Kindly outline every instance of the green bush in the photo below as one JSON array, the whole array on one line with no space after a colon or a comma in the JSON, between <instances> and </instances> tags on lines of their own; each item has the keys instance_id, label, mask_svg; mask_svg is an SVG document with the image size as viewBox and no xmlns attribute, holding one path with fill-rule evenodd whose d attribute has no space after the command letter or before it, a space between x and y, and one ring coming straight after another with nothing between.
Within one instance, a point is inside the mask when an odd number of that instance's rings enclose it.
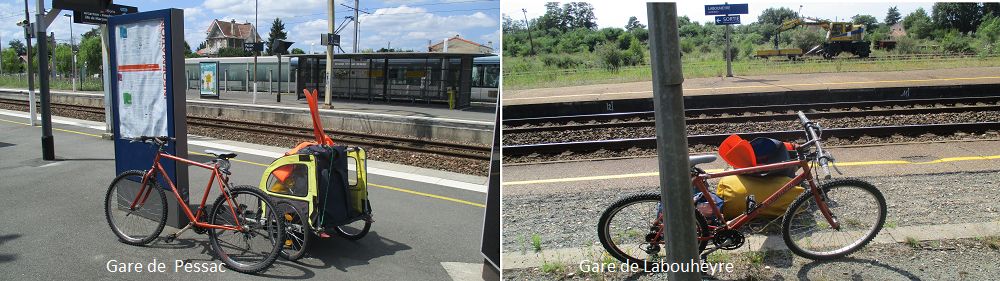
<instances>
[{"instance_id":1,"label":"green bush","mask_svg":"<svg viewBox=\"0 0 1000 281\"><path fill-rule=\"evenodd\" d=\"M942 43L942 47L944 51L954 53L972 53L976 52L976 48L972 47L972 38L962 35L948 35Z\"/></svg>"},{"instance_id":2,"label":"green bush","mask_svg":"<svg viewBox=\"0 0 1000 281\"><path fill-rule=\"evenodd\" d=\"M540 57L543 64L547 67L557 67L561 69L566 69L575 68L584 62L568 55L545 55Z\"/></svg>"},{"instance_id":3,"label":"green bush","mask_svg":"<svg viewBox=\"0 0 1000 281\"><path fill-rule=\"evenodd\" d=\"M694 40L686 39L682 39L680 42L680 47L683 53L690 53L694 51L695 44L692 41Z\"/></svg>"},{"instance_id":4,"label":"green bush","mask_svg":"<svg viewBox=\"0 0 1000 281\"><path fill-rule=\"evenodd\" d=\"M740 45L738 44L731 44L730 49L731 47L731 53L730 55L732 59L732 61L736 61L739 57L740 51ZM725 61L726 57L725 47L724 47L720 49L721 54L721 58Z\"/></svg>"},{"instance_id":5,"label":"green bush","mask_svg":"<svg viewBox=\"0 0 1000 281\"><path fill-rule=\"evenodd\" d=\"M899 37L894 50L901 54L912 54L919 53L919 47L917 41L913 38L908 35Z\"/></svg>"},{"instance_id":6,"label":"green bush","mask_svg":"<svg viewBox=\"0 0 1000 281\"><path fill-rule=\"evenodd\" d=\"M792 41L791 45L802 50L803 52L807 52L815 46L823 44L825 41L825 34L821 31L814 31L806 29L802 29L807 31L796 33L790 36Z\"/></svg>"},{"instance_id":7,"label":"green bush","mask_svg":"<svg viewBox=\"0 0 1000 281\"><path fill-rule=\"evenodd\" d=\"M618 48L617 44L604 43L598 46L596 51L601 64L604 68L612 71L617 72L622 65L623 59L623 54Z\"/></svg>"},{"instance_id":8,"label":"green bush","mask_svg":"<svg viewBox=\"0 0 1000 281\"><path fill-rule=\"evenodd\" d=\"M749 41L743 41L740 43L741 53L743 53L745 57L750 58L752 58L755 54L755 44L748 40Z\"/></svg>"},{"instance_id":9,"label":"green bush","mask_svg":"<svg viewBox=\"0 0 1000 281\"><path fill-rule=\"evenodd\" d=\"M631 33L623 33L617 38L618 46L619 49L624 50L629 49L632 44L634 38L633 37Z\"/></svg>"}]
</instances>

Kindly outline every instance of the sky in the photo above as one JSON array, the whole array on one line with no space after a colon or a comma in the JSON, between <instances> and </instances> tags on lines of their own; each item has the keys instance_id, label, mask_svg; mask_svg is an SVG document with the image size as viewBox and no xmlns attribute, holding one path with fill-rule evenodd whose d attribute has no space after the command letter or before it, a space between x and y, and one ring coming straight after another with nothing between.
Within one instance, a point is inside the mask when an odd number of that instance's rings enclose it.
<instances>
[{"instance_id":1,"label":"sky","mask_svg":"<svg viewBox=\"0 0 1000 281\"><path fill-rule=\"evenodd\" d=\"M747 3L749 11L747 15L741 15L741 23L748 24L756 21L763 10L771 7L775 8L786 7L798 12L800 4L802 6L800 14L807 17L842 21L856 15L872 15L880 22L884 21L889 8L895 6L903 17L922 7L929 15L933 2L898 1L894 2L866 2L851 0L842 2L784 1L737 1L728 3ZM622 1L600 0L598 1L585 1L593 6L597 24L599 28L612 27L624 27L631 16L636 16L641 23L648 25L645 1L634 1L630 0ZM527 19L537 18L545 13L545 1L527 0L503 0L501 12L516 20L524 20L525 16L521 9L526 9ZM704 22L714 22L714 16L705 16L704 5L723 4L727 1L706 1L678 1L678 16L686 15L693 21ZM559 2L563 4L571 1Z\"/></svg>"},{"instance_id":2,"label":"sky","mask_svg":"<svg viewBox=\"0 0 1000 281\"><path fill-rule=\"evenodd\" d=\"M500 11L501 2L497 0L360 0L359 9L368 13L359 13L360 23L359 50L370 48L377 50L383 47L426 52L429 40L434 44L457 35L461 38L485 45L492 41L496 50L501 40ZM323 52L326 48L320 44L320 34L328 31L328 1L315 0L114 0L115 4L137 7L140 12L172 8L184 9L184 37L194 51L205 40L206 32L213 20L257 23L261 38L266 40L274 18L281 18L288 36L287 41L296 42L290 47L301 49L308 53L312 47L315 52ZM24 0L0 0L0 41L5 49L9 47L8 42L15 38L24 42L23 29L15 24L24 19ZM49 26L48 31L55 33L55 39L60 43L70 41L70 18L60 16ZM353 16L354 1L334 0L336 4L334 17L337 28L345 21L345 16ZM349 23L341 32L341 48L348 53L354 52L353 45L354 23ZM78 45L82 34L97 26L88 24L73 24L72 31ZM29 0L29 9L33 23L36 1ZM51 7L51 0L45 0L46 7ZM73 14L67 10L62 14Z\"/></svg>"}]
</instances>

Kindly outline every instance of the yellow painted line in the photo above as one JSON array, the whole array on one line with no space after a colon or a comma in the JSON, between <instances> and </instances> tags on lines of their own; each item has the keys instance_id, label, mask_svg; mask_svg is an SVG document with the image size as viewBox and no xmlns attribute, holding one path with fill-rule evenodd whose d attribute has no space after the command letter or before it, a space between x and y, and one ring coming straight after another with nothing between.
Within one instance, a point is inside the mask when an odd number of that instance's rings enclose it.
<instances>
[{"instance_id":1,"label":"yellow painted line","mask_svg":"<svg viewBox=\"0 0 1000 281\"><path fill-rule=\"evenodd\" d=\"M929 79L894 80L882 81L863 81L843 82L821 83L806 83L796 84L774 85L739 86L708 88L686 88L682 90L689 91L713 90L726 89L757 88L779 87L802 86L833 85L863 84L874 83L893 83L916 82L946 81L963 80L998 79L1000 79L1000 77L966 77L964 78L951 78ZM536 97L518 98L503 99L506 100L519 100L540 99L561 98L606 95L617 95L643 93L652 93L652 91L641 91L637 92L606 93L588 94L567 95L555 96Z\"/></svg>"},{"instance_id":2,"label":"yellow painted line","mask_svg":"<svg viewBox=\"0 0 1000 281\"><path fill-rule=\"evenodd\" d=\"M79 134L90 136L98 137L102 137L101 135L97 135L80 132L67 130L55 128L51 128L54 130ZM32 126L30 124L13 121L8 120L0 119L0 121L4 121L12 123L24 125L28 126ZM35 126L33 127L37 127L39 126Z\"/></svg>"},{"instance_id":3,"label":"yellow painted line","mask_svg":"<svg viewBox=\"0 0 1000 281\"><path fill-rule=\"evenodd\" d=\"M485 207L485 205L456 199L435 195L408 190L391 187L368 183L368 185L373 186L379 187L392 190L404 192L419 195L424 196L456 202L476 206L481 207Z\"/></svg>"},{"instance_id":4,"label":"yellow painted line","mask_svg":"<svg viewBox=\"0 0 1000 281\"><path fill-rule=\"evenodd\" d=\"M368 186L374 186L392 190L404 192L428 197L445 200L466 204L475 206L480 207L485 207L485 205L466 201L442 196L419 192L403 189L385 186L369 183ZM270 165L268 165L235 159L229 159L232 161L251 164L266 167ZM86 135L92 136L101 137L100 135L96 135L79 132L72 131L53 128L53 129L57 130ZM0 119L0 121L4 121L17 124L26 125L30 126L30 124L13 121L8 120ZM199 155L204 156L212 156L212 155L190 151L187 151L191 154Z\"/></svg>"},{"instance_id":5,"label":"yellow painted line","mask_svg":"<svg viewBox=\"0 0 1000 281\"><path fill-rule=\"evenodd\" d=\"M561 182L592 181L591 180L613 179L634 178L643 177L658 176L659 172L652 172L648 173L624 174L618 175L596 176L584 177L564 178L537 180L503 182L503 185L518 185ZM853 162L837 163L836 166L856 166L875 165L898 164L923 165L928 164L935 164L948 162L961 161L986 160L1000 159L1000 155L992 156L980 156L958 157L944 158L936 160L925 162L895 161L873 161ZM705 171L711 173L722 171L722 169L711 169Z\"/></svg>"}]
</instances>

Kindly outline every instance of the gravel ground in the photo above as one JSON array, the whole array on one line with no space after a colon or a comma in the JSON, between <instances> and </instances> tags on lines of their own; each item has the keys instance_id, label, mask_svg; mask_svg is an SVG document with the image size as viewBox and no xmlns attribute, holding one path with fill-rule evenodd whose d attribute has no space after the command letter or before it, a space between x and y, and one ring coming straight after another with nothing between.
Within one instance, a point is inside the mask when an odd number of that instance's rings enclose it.
<instances>
[{"instance_id":1,"label":"gravel ground","mask_svg":"<svg viewBox=\"0 0 1000 281\"><path fill-rule=\"evenodd\" d=\"M369 159L373 160L439 170L479 176L488 176L489 161L475 160L425 153L403 151L391 149L364 147ZM236 132L225 130L211 129L201 126L188 126L188 133L203 136L286 148L290 149L296 146L299 142L314 140L305 138L294 138L246 132ZM104 115L63 109L53 108L52 115L101 122L105 121ZM28 106L14 106L6 104L0 104L0 108L10 110L27 111ZM219 118L210 116L200 116L202 117Z\"/></svg>"},{"instance_id":2,"label":"gravel ground","mask_svg":"<svg viewBox=\"0 0 1000 281\"><path fill-rule=\"evenodd\" d=\"M986 222L996 222L1000 217L1000 196L996 192L1000 177L996 176L997 171L910 175L887 177L866 177L860 178L873 184L880 189L887 199L888 209L887 225L893 225L897 227L942 224ZM579 190L571 192L547 193L538 192L525 195L503 195L503 252L532 251L531 235L540 235L542 249L578 248L587 245L599 245L596 233L597 222L602 212L614 202L630 194L659 191L658 187L610 187L598 190ZM821 269L819 273L857 266L859 270L868 267L883 268L886 275L895 272L896 276L887 278L907 278L899 272L920 276L931 276L929 272L917 271L920 264L933 266L935 260L926 257L940 252L931 251L904 267L899 267L903 260L894 260L901 255L891 252L907 250L903 247L879 246L873 248L886 250L872 251L851 255L855 260L847 260L848 266L836 263L832 265L820 264L806 265L816 268L803 273L794 272L801 266L773 264L774 272L769 279L793 278L798 275ZM965 270L971 274L968 280L983 280L972 276L982 276L978 268L991 268L993 273L998 273L996 263L998 253L994 249L990 257L995 260L992 266L982 265L979 255L989 250L970 250L957 250L963 253L959 257L978 257L974 259L957 259L951 256L954 251L945 252L939 267L927 268L945 280L958 280L959 274L950 279L943 275L952 262L967 263ZM510 272L513 280L522 280L518 276L543 276L541 272L526 270ZM837 272L828 280L856 279L851 275L844 275ZM796 256L793 260L799 265L808 261ZM526 279L531 280L550 280L554 276L545 275L541 279ZM860 280L880 280L884 278L866 278L862 275ZM788 274L780 275L781 270L788 270ZM732 280L747 276L732 276ZM905 271L893 270L905 267ZM718 182L709 182L713 186Z\"/></svg>"}]
</instances>

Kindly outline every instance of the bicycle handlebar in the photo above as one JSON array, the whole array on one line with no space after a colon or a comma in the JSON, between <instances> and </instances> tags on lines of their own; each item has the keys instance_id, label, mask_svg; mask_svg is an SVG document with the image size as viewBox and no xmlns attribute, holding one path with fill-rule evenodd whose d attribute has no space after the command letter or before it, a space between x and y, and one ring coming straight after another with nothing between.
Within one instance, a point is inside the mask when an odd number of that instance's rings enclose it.
<instances>
[{"instance_id":1,"label":"bicycle handlebar","mask_svg":"<svg viewBox=\"0 0 1000 281\"><path fill-rule=\"evenodd\" d=\"M802 111L798 111L797 113L806 131L807 139L815 144L818 154L817 161L822 168L824 175L824 179L831 179L831 174L829 170L828 163L834 160L823 149L821 145L819 135L816 131L821 129L818 125L812 122L806 117Z\"/></svg>"},{"instance_id":2,"label":"bicycle handlebar","mask_svg":"<svg viewBox=\"0 0 1000 281\"><path fill-rule=\"evenodd\" d=\"M173 138L165 136L141 136L137 137L133 137L131 142L140 142L145 143L149 140L153 140L156 144L160 145L165 144L169 141L173 141L176 142L176 138Z\"/></svg>"}]
</instances>

